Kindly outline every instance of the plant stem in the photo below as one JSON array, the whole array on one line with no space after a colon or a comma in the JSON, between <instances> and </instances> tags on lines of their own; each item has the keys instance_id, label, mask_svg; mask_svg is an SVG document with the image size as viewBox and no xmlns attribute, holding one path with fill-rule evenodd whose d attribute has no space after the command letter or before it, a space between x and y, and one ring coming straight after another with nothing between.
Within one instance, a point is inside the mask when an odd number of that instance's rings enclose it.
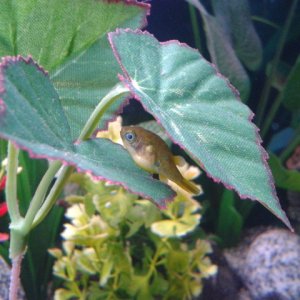
<instances>
[{"instance_id":1,"label":"plant stem","mask_svg":"<svg viewBox=\"0 0 300 300\"><path fill-rule=\"evenodd\" d=\"M279 29L280 27L280 26L273 22L259 16L257 16L253 15L252 17L251 15L251 19L254 21L261 22L259 23L265 24L276 29Z\"/></svg>"},{"instance_id":2,"label":"plant stem","mask_svg":"<svg viewBox=\"0 0 300 300\"><path fill-rule=\"evenodd\" d=\"M60 174L56 180L47 197L35 216L32 223L31 229L35 227L46 217L48 213L55 203L63 188L69 176L70 176L74 169L74 167L68 166L64 166L62 169Z\"/></svg>"},{"instance_id":3,"label":"plant stem","mask_svg":"<svg viewBox=\"0 0 300 300\"><path fill-rule=\"evenodd\" d=\"M31 201L27 212L25 218L24 223L22 228L24 232L29 232L31 228L32 223L37 212L42 205L46 193L55 175L61 167L61 162L57 161L51 163L46 173L45 173L36 190L34 196Z\"/></svg>"},{"instance_id":4,"label":"plant stem","mask_svg":"<svg viewBox=\"0 0 300 300\"><path fill-rule=\"evenodd\" d=\"M101 118L105 112L106 110L111 104L114 101L118 98L129 92L128 88L127 88L120 84L117 84L98 104L86 123L77 141L78 142L85 140L91 137L91 136L97 127Z\"/></svg>"},{"instance_id":5,"label":"plant stem","mask_svg":"<svg viewBox=\"0 0 300 300\"><path fill-rule=\"evenodd\" d=\"M286 39L290 26L291 22L293 18L296 7L297 6L298 0L294 0L290 8L287 19L284 26L279 42L279 43L271 68L270 74L265 83L260 99L257 111L256 119L256 123L259 127L261 125L263 117L264 117L266 107L271 89L271 85L276 71L283 48L285 44Z\"/></svg>"},{"instance_id":6,"label":"plant stem","mask_svg":"<svg viewBox=\"0 0 300 300\"><path fill-rule=\"evenodd\" d=\"M282 101L282 93L279 93L276 98L272 105L272 106L268 114L267 114L265 122L263 124L261 132L261 137L264 138L268 132L273 120L277 113L279 108Z\"/></svg>"},{"instance_id":7,"label":"plant stem","mask_svg":"<svg viewBox=\"0 0 300 300\"><path fill-rule=\"evenodd\" d=\"M8 145L8 151L7 174L7 179L5 188L7 207L8 205L8 210L12 223L17 223L21 218L18 205L17 196L17 178L18 158L19 150L11 143L13 142L9 142Z\"/></svg>"},{"instance_id":8,"label":"plant stem","mask_svg":"<svg viewBox=\"0 0 300 300\"><path fill-rule=\"evenodd\" d=\"M9 298L9 300L16 300L18 299L17 295L18 295L20 276L21 264L23 257L23 253L22 253L13 258L12 263L12 267L10 281Z\"/></svg>"},{"instance_id":9,"label":"plant stem","mask_svg":"<svg viewBox=\"0 0 300 300\"><path fill-rule=\"evenodd\" d=\"M202 49L200 35L199 26L197 20L197 16L195 7L190 4L190 3L188 4L189 10L189 11L192 27L194 39L195 45L197 49L198 49L200 53L202 53Z\"/></svg>"},{"instance_id":10,"label":"plant stem","mask_svg":"<svg viewBox=\"0 0 300 300\"><path fill-rule=\"evenodd\" d=\"M29 222L34 217L33 222L31 228L33 228L39 224L47 215L50 210L55 203L57 198L61 192L68 178L75 168L71 166L64 166L61 170L61 172L43 204L40 206L40 197L45 190L46 189L37 190L37 199L33 205L32 210L28 218ZM97 127L100 120L109 105L118 98L124 94L130 92L127 88L122 86L121 84L117 84L99 103L87 121L78 139L77 138L77 143L85 140L91 137L91 136ZM58 166L59 165L55 165L52 172L55 176L55 171ZM50 186L46 184L50 177L45 178L45 186ZM36 214L37 207L41 207L37 213Z\"/></svg>"}]
</instances>

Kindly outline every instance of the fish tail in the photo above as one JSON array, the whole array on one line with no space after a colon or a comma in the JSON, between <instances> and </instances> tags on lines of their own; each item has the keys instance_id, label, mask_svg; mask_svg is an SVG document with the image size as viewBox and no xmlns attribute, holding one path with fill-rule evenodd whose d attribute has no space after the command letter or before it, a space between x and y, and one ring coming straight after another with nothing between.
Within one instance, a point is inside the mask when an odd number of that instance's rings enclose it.
<instances>
[{"instance_id":1,"label":"fish tail","mask_svg":"<svg viewBox=\"0 0 300 300\"><path fill-rule=\"evenodd\" d=\"M200 194L200 190L194 183L189 181L184 178L182 178L184 179L179 182L177 182L178 185L185 190L190 193L195 194L193 195L198 195Z\"/></svg>"}]
</instances>

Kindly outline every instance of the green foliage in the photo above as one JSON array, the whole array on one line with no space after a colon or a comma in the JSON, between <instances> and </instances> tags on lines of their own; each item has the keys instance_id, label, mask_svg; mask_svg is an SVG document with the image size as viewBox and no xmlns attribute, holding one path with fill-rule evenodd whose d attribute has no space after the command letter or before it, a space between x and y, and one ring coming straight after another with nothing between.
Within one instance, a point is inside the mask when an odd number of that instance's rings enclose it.
<instances>
[{"instance_id":1,"label":"green foliage","mask_svg":"<svg viewBox=\"0 0 300 300\"><path fill-rule=\"evenodd\" d=\"M33 300L37 300L46 297L47 291L47 284L52 275L52 264L53 260L47 255L47 249L53 245L54 245L59 233L63 216L63 210L58 207L54 207L43 223L39 225L36 229L31 232L28 241L28 250L24 258L23 265L23 273L21 277L23 286L28 297ZM47 168L48 164L46 160L36 160L29 158L28 153L22 151L19 156L19 163L22 168L22 170L18 176L18 199L23 199L20 202L20 209L23 213L28 209L31 199L38 184Z\"/></svg>"},{"instance_id":2,"label":"green foliage","mask_svg":"<svg viewBox=\"0 0 300 300\"><path fill-rule=\"evenodd\" d=\"M294 65L292 69L290 72L281 94L282 100L281 100L284 106L291 111L291 112L296 113L299 115L300 107L300 88L299 84L300 78L300 56L298 56L297 60Z\"/></svg>"},{"instance_id":3,"label":"green foliage","mask_svg":"<svg viewBox=\"0 0 300 300\"><path fill-rule=\"evenodd\" d=\"M211 264L206 255L212 250L207 242L199 239L188 245L179 237L194 229L199 222L199 204L192 199L180 193L166 210L161 211L149 201L143 200L138 200L136 196L127 192L121 188L99 182L95 182L87 176L75 174L69 179L73 189L75 184L81 188L76 194L70 195L65 199L70 206L67 211L66 216L70 219L70 223L65 224L65 229L63 233L63 251L57 248L49 251L56 259L54 270L55 275L63 279L64 287L55 291L55 299L69 299L73 297L79 299L154 299L158 296L162 299L190 299L200 293L202 288L202 279L216 273L216 267ZM157 224L165 224L161 228L157 228ZM187 224L185 228L181 227L183 223ZM198 221L191 222L195 217Z\"/></svg>"},{"instance_id":4,"label":"green foliage","mask_svg":"<svg viewBox=\"0 0 300 300\"><path fill-rule=\"evenodd\" d=\"M289 226L288 221L280 207L272 186L268 168L264 160L264 150L258 145L260 141L255 128L249 121L251 114L250 110L236 99L236 94L205 60L193 50L175 43L160 45L158 41L148 35L129 31L109 35L118 62L123 66L128 84L135 96L141 100L146 108L158 119L176 142L181 144L213 178L238 191L239 195L260 201ZM84 40L84 36L80 32L76 35L75 50L67 57L58 57L57 61L65 65L60 69L43 56L39 56L40 61L50 68L54 68L51 78L58 90L58 95L49 80L33 66L31 61L7 59L3 64L4 89L2 109L12 106L16 98L20 109L2 115L6 125L1 130L2 136L15 141L19 146L27 148L38 156L46 156L67 162L93 174L115 182L120 182L125 186L134 191L156 200L159 205L164 205L165 200L172 197L172 193L163 185L136 168L130 160L122 154L123 149L103 141L88 141L73 145L74 138L78 138L78 124L84 124L85 118L79 121L69 116L69 112L73 111L77 117L85 114L82 109L78 110L65 104L58 96L64 97L64 93L82 96L77 90L60 88L64 86L63 77L69 84L71 76L83 93L87 86L78 84L83 73L81 69L72 67L67 74L69 64L78 66L85 62L80 60L95 44L80 41L80 37ZM116 98L123 99L124 94L128 95L128 89L119 90L116 86L104 103L102 110L97 116L99 122L103 114ZM100 66L109 64L109 71L115 75L118 69L111 67L112 56L105 56L96 65L98 72L102 73L102 80L108 76ZM100 2L99 14L110 11L111 5L125 9L120 3L114 4ZM30 46L23 38L18 39L25 50ZM105 156L122 157L117 164ZM30 39L36 24L25 31ZM81 48L83 52L76 59L72 56ZM100 22L99 26L103 32L108 29ZM32 139L31 132L37 130L36 139ZM99 40L97 45L104 49L106 46ZM129 169L132 174L136 174L135 178L127 176ZM83 97L80 105L88 106ZM60 72L64 74L62 78L55 78ZM90 115L94 107L89 110L85 112ZM141 14L140 5L136 14ZM70 3L65 1L66 9ZM168 59L171 52L173 59ZM25 17L29 10L25 9ZM81 16L77 21L81 24ZM90 11L87 7L83 12ZM90 52L88 57L94 57ZM15 122L16 115L19 122ZM160 68L156 67L159 61ZM23 46L22 41L28 46ZM164 74L169 74L165 79ZM94 104L97 99L93 98Z\"/></svg>"},{"instance_id":5,"label":"green foliage","mask_svg":"<svg viewBox=\"0 0 300 300\"><path fill-rule=\"evenodd\" d=\"M265 142L271 152L275 151L267 143L270 136L273 122L278 126L276 116L283 104L291 112L292 116L289 126L295 129L294 137L277 157L272 153L269 162L275 178L276 186L285 189L298 190L299 183L299 172L295 170L291 171L284 168L284 162L300 142L299 109L299 59L293 60L293 49L290 56L288 47L292 44L292 39L296 40L299 36L299 29L297 25L299 18L299 10L296 9L297 1L292 1L287 17L284 24L274 24L267 13L272 5L267 3L261 11L255 11L260 15L250 16L249 6L250 2L246 0L240 1L232 0L228 1L218 0L211 0L211 15L202 4L201 0L187 0L200 12L205 28L205 37L200 37L205 39L211 59L238 89L244 100L249 93L255 97L248 101L256 105L258 98L257 117L253 120L262 127L261 135L268 138ZM208 199L216 205L208 205L208 214L214 215L213 224L216 232L222 245L228 246L238 240L246 218L254 204L234 201L236 196L232 192L224 191L217 195L219 202L215 199ZM251 19L263 24L260 33L264 34L266 29L272 31L270 40L264 39L264 49L261 48L261 44L252 24ZM250 70L257 70L255 74L246 74L241 62ZM262 81L256 78L263 78L264 74L266 78L261 89ZM191 15L192 27L196 27L194 19ZM269 111L265 114L265 107L270 107ZM271 93L271 86L277 89ZM285 54L281 55L283 49L285 49ZM281 147L276 146L276 152ZM267 20L264 16L268 16Z\"/></svg>"},{"instance_id":6,"label":"green foliage","mask_svg":"<svg viewBox=\"0 0 300 300\"><path fill-rule=\"evenodd\" d=\"M221 239L222 246L231 246L236 244L241 233L243 226L243 219L241 214L237 210L235 206L235 194L231 191L225 190L222 197L219 210L219 215L217 221L217 228L216 233Z\"/></svg>"},{"instance_id":7,"label":"green foliage","mask_svg":"<svg viewBox=\"0 0 300 300\"><path fill-rule=\"evenodd\" d=\"M7 139L15 141L21 147L31 150L39 157L45 157L62 160L72 165L76 165L80 170L93 172L95 176L103 177L114 182L120 182L130 189L155 200L159 205L163 206L166 200L175 195L167 186L157 180L153 180L150 174L137 167L125 149L105 139L89 140L74 145L71 135L72 122L67 119L59 98L49 78L35 66L32 61L19 58L15 63L12 59L6 67L3 75L6 77L4 98L6 111L0 118L4 122L0 130L1 135ZM27 189L31 186L27 183Z\"/></svg>"},{"instance_id":8,"label":"green foliage","mask_svg":"<svg viewBox=\"0 0 300 300\"><path fill-rule=\"evenodd\" d=\"M0 66L0 135L10 141L8 188L10 214L13 221L11 225L11 256L22 255L33 227L43 219L55 202L67 177L73 169L65 166L52 187L52 179L61 165L58 161L52 163L34 193L40 174L44 170L45 162L40 162L41 167L37 172L27 156L20 155L20 160L28 170L20 178L18 184L21 214L18 210L16 191L16 167L18 163L18 152L13 145L27 149L33 156L58 160L75 166L80 170L122 185L162 205L175 194L167 187L136 167L123 148L104 139L88 140L96 127L102 127L129 94L140 99L146 109L158 119L171 137L185 149L215 179L236 190L243 196L259 200L289 226L272 188L272 182L256 130L250 121L251 111L238 101L236 93L218 73L195 51L177 43L159 44L157 40L142 32L129 30L110 34L112 50L107 39L107 33L120 27L134 29L142 27L149 9L147 4L126 1L34 0L17 1L3 0L0 5L0 55L32 55L34 60L49 72L48 76L31 60L19 56L4 59ZM200 241L188 246L178 239L194 229L199 223L198 205L195 201L177 198L165 212L159 212L154 205L145 200L137 201L137 197L120 188L99 184L94 192L94 183L90 179L86 180L87 187L82 186L83 178L80 174L79 185L85 190L82 196L73 196L68 200L77 202L68 212L72 221L65 230L64 253L57 250L56 255L60 257L57 272L66 279L66 289L57 291L66 297L97 298L100 285L103 297L119 298L133 296L140 299L160 295L170 299L189 297L200 293L202 277L216 271L204 257L209 250L207 243ZM233 13L233 6L228 8L223 1L213 7L220 20L220 24L215 21L205 24L215 33L208 48L216 52L220 62L238 69L236 79L242 78L240 92L248 94L247 76L236 55L251 69L256 69L260 62L260 46L250 22L245 2L240 1L239 14ZM24 277L34 298L42 297L38 290L42 284L45 288L49 262L43 254L45 247L54 241L61 214L53 212L43 227L34 229L30 238L29 263ZM239 229L241 221L233 209L231 198L225 197L222 215L229 209ZM226 236L234 226L228 218L220 218L220 224L228 224L224 230ZM220 41L229 53L236 52L229 59L220 52ZM123 72L126 87L120 86L117 74ZM40 238L52 225L52 230L38 247ZM0 156L7 145L1 142ZM217 26L221 24L227 30L220 32ZM245 36L243 28L250 29ZM133 286L128 284L129 280L137 284ZM37 271L36 263L43 269ZM230 43L233 38L237 44Z\"/></svg>"},{"instance_id":9,"label":"green foliage","mask_svg":"<svg viewBox=\"0 0 300 300\"><path fill-rule=\"evenodd\" d=\"M0 2L0 57L10 55L21 55L26 56L30 55L44 68L50 72L50 76L60 97L67 119L71 121L71 139L77 139L84 125L98 103L118 81L117 74L121 71L114 57L107 40L107 33L121 27L133 29L143 27L146 22L146 15L149 9L147 4L131 4L118 1L73 0L41 0L37 1L29 0L14 3L10 0L5 0ZM125 99L121 97L114 106L109 109L110 113L106 112L101 121L102 125L111 116L111 112Z\"/></svg>"},{"instance_id":10,"label":"green foliage","mask_svg":"<svg viewBox=\"0 0 300 300\"><path fill-rule=\"evenodd\" d=\"M250 70L257 70L261 64L262 58L262 48L260 40L255 30L251 20L250 13L247 0L224 0L212 1L213 11L214 15L209 14L199 0L185 0L194 5L199 11L204 22L208 50L212 61L217 66L221 73L228 77L234 86L239 90L242 99L246 101L248 99L251 87L251 82L243 64Z\"/></svg>"},{"instance_id":11,"label":"green foliage","mask_svg":"<svg viewBox=\"0 0 300 300\"><path fill-rule=\"evenodd\" d=\"M161 44L152 36L146 33L136 32L128 30L120 30L115 33L108 33L114 52L122 67L125 83L142 103L146 110L153 114L176 143L180 145L215 181L224 183L226 187L235 190L243 198L248 198L259 201L288 226L289 222L284 212L281 208L272 184L273 178L266 162L267 154L260 144L261 140L256 127L251 121L252 113L248 107L238 100L234 90L223 77L217 76L216 71L198 52L178 43L169 43Z\"/></svg>"},{"instance_id":12,"label":"green foliage","mask_svg":"<svg viewBox=\"0 0 300 300\"><path fill-rule=\"evenodd\" d=\"M272 154L270 157L270 164L274 177L276 185L281 188L288 190L300 192L300 172L296 170L289 170L285 168L280 160L276 155Z\"/></svg>"},{"instance_id":13,"label":"green foliage","mask_svg":"<svg viewBox=\"0 0 300 300\"><path fill-rule=\"evenodd\" d=\"M63 215L63 208L55 207L41 225L35 229L30 235L28 241L28 249L23 261L23 272L21 278L22 284L28 297L33 300L37 299L46 298L48 283L52 275L52 265L53 259L47 255L47 249L55 244L55 240L57 239ZM47 168L48 164L45 160L36 160L29 157L27 152L23 151L19 154L18 194L18 198L21 199L20 204L20 209L23 214L27 210L35 190L38 184ZM9 264L8 249L9 251L9 243L0 243L0 255L6 259ZM8 228L8 222L5 227Z\"/></svg>"}]
</instances>

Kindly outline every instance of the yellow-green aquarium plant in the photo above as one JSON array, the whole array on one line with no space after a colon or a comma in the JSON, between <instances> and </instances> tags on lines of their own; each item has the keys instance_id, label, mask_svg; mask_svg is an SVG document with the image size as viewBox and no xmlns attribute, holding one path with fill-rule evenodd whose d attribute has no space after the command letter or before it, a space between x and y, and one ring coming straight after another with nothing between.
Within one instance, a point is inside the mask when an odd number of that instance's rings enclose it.
<instances>
[{"instance_id":1,"label":"yellow-green aquarium plant","mask_svg":"<svg viewBox=\"0 0 300 300\"><path fill-rule=\"evenodd\" d=\"M79 299L179 299L189 299L200 294L202 289L202 279L212 275L216 273L216 266L212 265L207 255L212 251L208 242L199 238L188 244L181 238L195 229L198 225L201 217L199 213L200 206L198 202L193 199L192 195L173 183L173 188L177 190L177 195L172 203L164 210L159 210L156 205L129 192L120 187L93 180L90 176L79 174L73 174L69 180L71 187L77 186L77 193L66 197L66 201L70 206L67 211L66 215L71 221L65 224L65 229L62 234L63 240L63 251L57 248L49 251L56 259L54 266L54 274L63 280L63 287L56 290L54 299L61 300L74 298ZM188 181L197 177L201 173L197 167L190 166L182 159L177 159L180 163L179 169L183 177ZM110 124L110 132L101 132L97 136L108 137L119 143L118 131L120 127L120 118L115 122Z\"/></svg>"},{"instance_id":2,"label":"yellow-green aquarium plant","mask_svg":"<svg viewBox=\"0 0 300 300\"><path fill-rule=\"evenodd\" d=\"M105 138L96 139L92 137L97 128L104 129L107 121L113 118L120 107L131 97L141 102L143 106L166 131L173 142L181 147L212 179L237 192L240 197L258 201L291 228L289 221L281 208L274 188L273 179L267 161L268 156L262 146L257 127L252 122L253 114L249 108L240 101L239 93L198 51L176 41L161 43L149 33L140 30L147 25L146 17L150 10L150 4L135 1L73 0L32 0L18 1L2 0L0 4L0 55L2 59L0 66L0 138L8 141L7 152L8 161L6 173L7 179L5 191L10 219L10 258L12 262L12 281L9 299L15 300L22 257L26 255L29 235L45 218L53 207L66 182L75 169L83 173L92 174L94 178L115 184L163 207L177 195L167 184L154 178L135 164L130 155L123 147ZM25 202L22 194L18 198L17 191L20 182L17 172L21 150L28 152L32 159L49 159L50 164L39 182L26 182L31 188L29 200ZM97 216L93 220L98 231L106 224ZM100 231L96 241L100 243L107 234ZM149 253L145 255L143 263L147 263ZM112 234L117 235L117 229L112 228ZM56 178L57 170L62 170Z\"/></svg>"}]
</instances>

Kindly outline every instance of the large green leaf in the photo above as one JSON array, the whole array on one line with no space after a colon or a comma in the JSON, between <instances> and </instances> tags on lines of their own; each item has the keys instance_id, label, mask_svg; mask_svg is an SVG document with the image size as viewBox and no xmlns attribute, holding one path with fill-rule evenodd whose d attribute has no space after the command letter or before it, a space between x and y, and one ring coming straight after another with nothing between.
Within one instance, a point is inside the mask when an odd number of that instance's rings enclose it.
<instances>
[{"instance_id":1,"label":"large green leaf","mask_svg":"<svg viewBox=\"0 0 300 300\"><path fill-rule=\"evenodd\" d=\"M70 127L56 92L50 81L43 71L30 59L25 60L21 57L7 57L0 66L0 77L2 81L0 88L1 109L0 120L0 136L5 139L11 140L20 147L28 150L32 155L39 158L44 157L61 160L69 164L77 166L77 168L86 172L91 172L94 176L104 178L113 182L120 183L131 190L153 200L160 206L164 206L167 199L173 197L174 193L164 184L157 180L152 179L151 175L137 167L133 162L127 151L120 146L106 139L89 140L78 144L73 144L70 132Z\"/></svg>"},{"instance_id":2,"label":"large green leaf","mask_svg":"<svg viewBox=\"0 0 300 300\"><path fill-rule=\"evenodd\" d=\"M17 1L5 0L0 2L0 56L9 55L32 55L33 59L48 70L60 97L68 120L70 124L72 139L77 138L88 117L102 97L118 82L117 74L119 71L119 67L114 58L108 43L106 33L118 27L133 28L140 28L146 24L146 15L149 11L149 5L144 3L138 3L134 1L76 0L37 0L31 0ZM118 106L123 99L120 99L102 119L102 127L108 119L112 117L112 112Z\"/></svg>"},{"instance_id":3,"label":"large green leaf","mask_svg":"<svg viewBox=\"0 0 300 300\"><path fill-rule=\"evenodd\" d=\"M222 182L226 187L236 190L242 198L249 198L259 201L289 226L289 222L279 203L274 187L272 175L266 161L267 153L261 146L261 140L254 124L250 121L253 115L249 108L239 101L236 91L229 84L197 51L177 42L172 42L161 44L150 34L138 31L124 30L118 30L117 32L108 34L116 57L121 65L123 72L123 81L131 90L136 99L140 100L144 106L162 125L170 135L172 139L190 154L200 166L204 168L209 176L218 182Z\"/></svg>"},{"instance_id":4,"label":"large green leaf","mask_svg":"<svg viewBox=\"0 0 300 300\"><path fill-rule=\"evenodd\" d=\"M137 24L143 22L145 5L121 1L102 1L88 0L83 1L79 0L53 0L49 1L43 0L28 0L20 1L2 0L0 6L0 56L13 55L32 55L35 60L46 69L50 71L63 62L73 54L79 54L97 41L99 37L103 36L108 32L127 21Z\"/></svg>"}]
</instances>

